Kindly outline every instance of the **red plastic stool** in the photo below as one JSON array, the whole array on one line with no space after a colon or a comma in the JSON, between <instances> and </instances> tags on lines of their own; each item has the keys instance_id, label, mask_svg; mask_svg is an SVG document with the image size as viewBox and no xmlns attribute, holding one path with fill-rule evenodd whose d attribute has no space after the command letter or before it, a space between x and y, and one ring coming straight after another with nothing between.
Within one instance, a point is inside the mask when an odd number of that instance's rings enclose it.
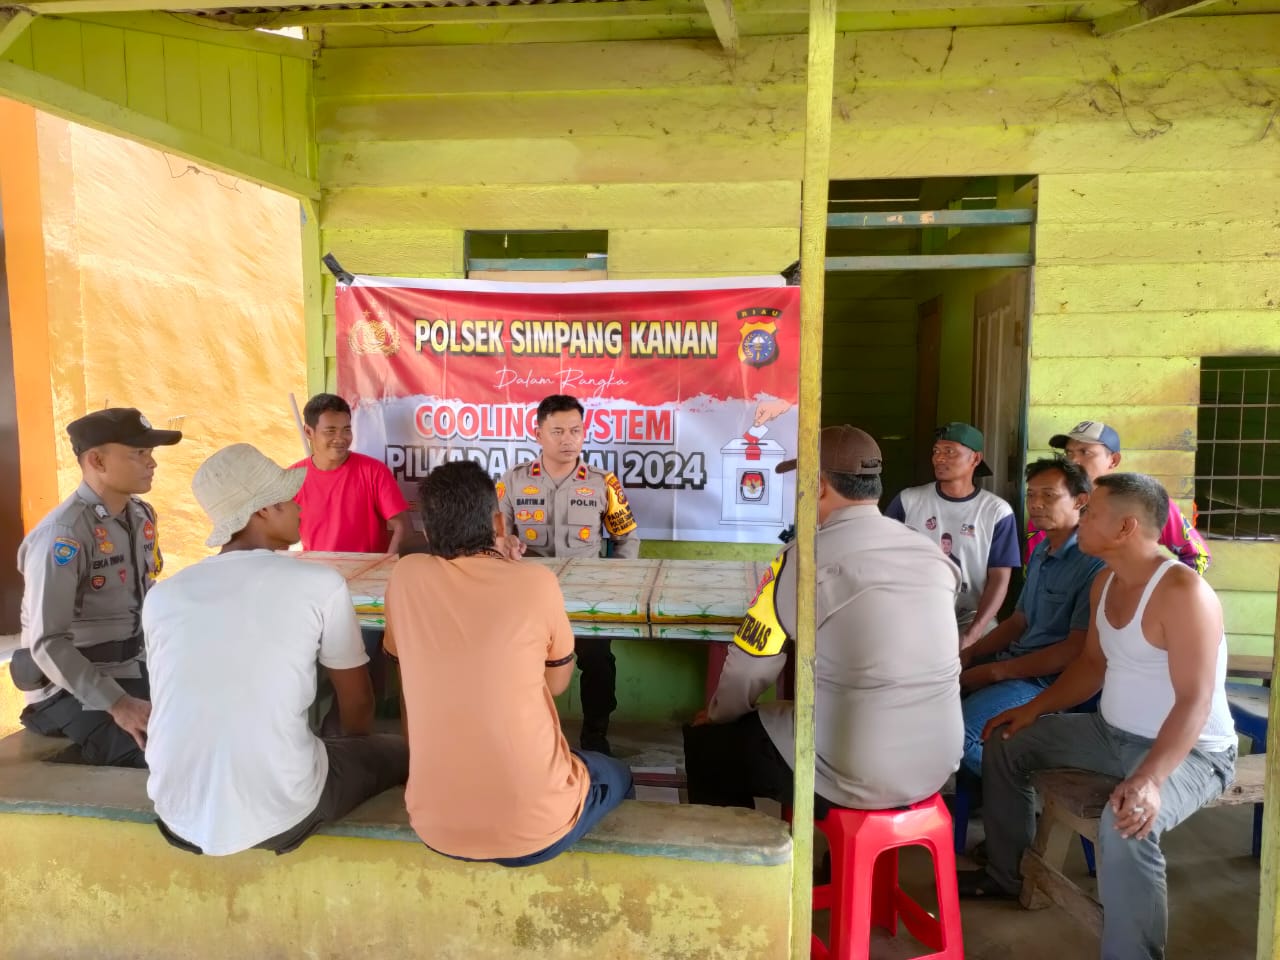
<instances>
[{"instance_id":1,"label":"red plastic stool","mask_svg":"<svg viewBox=\"0 0 1280 960\"><path fill-rule=\"evenodd\" d=\"M830 909L830 947L813 935L812 960L867 960L872 927L881 928L896 936L899 919L915 938L933 951L919 960L962 960L964 955L950 815L940 796L936 795L906 809L878 811L832 808L827 817L815 824L829 839L833 883L814 887L813 910ZM940 916L935 918L900 888L898 880L898 849L914 845L924 846L932 853Z\"/></svg>"}]
</instances>

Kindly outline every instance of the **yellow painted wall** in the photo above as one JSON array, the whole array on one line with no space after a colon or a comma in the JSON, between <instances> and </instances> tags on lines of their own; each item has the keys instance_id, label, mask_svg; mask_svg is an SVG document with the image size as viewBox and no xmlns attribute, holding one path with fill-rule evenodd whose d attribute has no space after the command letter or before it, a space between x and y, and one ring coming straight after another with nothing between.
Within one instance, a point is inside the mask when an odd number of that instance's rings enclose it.
<instances>
[{"instance_id":1,"label":"yellow painted wall","mask_svg":"<svg viewBox=\"0 0 1280 960\"><path fill-rule=\"evenodd\" d=\"M1085 418L1106 420L1120 432L1124 448L1122 466L1158 476L1186 512L1192 508L1200 356L1280 354L1280 137L1260 127L1252 142L1271 147L1267 168L1152 172L1139 177L1104 173L1068 173L1041 176L1029 413L1030 437L1043 445L1052 433ZM1223 601L1234 652L1269 653L1275 621L1280 545L1211 540L1214 564L1208 575Z\"/></svg>"},{"instance_id":2,"label":"yellow painted wall","mask_svg":"<svg viewBox=\"0 0 1280 960\"><path fill-rule=\"evenodd\" d=\"M1082 23L845 34L838 38L831 178L1038 175L1040 187L1030 386L1030 436L1037 439L1087 416L1110 420L1126 435L1128 465L1157 475L1183 501L1191 495L1198 355L1246 351L1280 352L1275 310L1280 302L1280 124L1273 122L1280 81L1280 15L1178 18L1103 40ZM713 41L670 41L489 46L347 46L321 50L315 78L322 244L354 272L459 276L466 229L608 229L611 274L621 277L771 272L795 258L803 136L804 37L744 37L738 58L727 58ZM1231 632L1262 617L1252 606L1274 604L1274 595L1251 588L1226 594ZM327 381L333 382L332 284L308 320L325 345ZM939 400L946 411L958 410L967 387L957 378ZM335 30L327 41L359 44L360 33ZM950 349L967 351L967 341L958 332Z\"/></svg>"},{"instance_id":3,"label":"yellow painted wall","mask_svg":"<svg viewBox=\"0 0 1280 960\"><path fill-rule=\"evenodd\" d=\"M198 464L218 447L237 441L252 441L281 462L297 459L301 450L287 394L305 395L301 265L297 202L233 177L195 168L179 158L44 114L35 115L48 306L49 391L54 418L37 426L55 436L57 490L43 491L43 500L65 498L80 480L64 429L66 422L103 405L137 406L158 427L171 422L187 435L179 446L157 451L159 470L150 499L159 511L162 544L170 570L204 556L208 525L190 493L190 480ZM36 425L24 421L24 442Z\"/></svg>"},{"instance_id":4,"label":"yellow painted wall","mask_svg":"<svg viewBox=\"0 0 1280 960\"><path fill-rule=\"evenodd\" d=\"M7 907L0 915L5 957L20 960L55 957L79 960L118 960L124 956L190 960L304 957L320 960L385 957L400 960L645 960L664 957L698 960L780 960L788 955L790 864L751 866L611 854L568 853L540 866L517 870L451 861L411 842L318 836L286 856L251 850L232 857L197 857L172 849L153 826L76 817L4 813L0 819L0 898Z\"/></svg>"}]
</instances>

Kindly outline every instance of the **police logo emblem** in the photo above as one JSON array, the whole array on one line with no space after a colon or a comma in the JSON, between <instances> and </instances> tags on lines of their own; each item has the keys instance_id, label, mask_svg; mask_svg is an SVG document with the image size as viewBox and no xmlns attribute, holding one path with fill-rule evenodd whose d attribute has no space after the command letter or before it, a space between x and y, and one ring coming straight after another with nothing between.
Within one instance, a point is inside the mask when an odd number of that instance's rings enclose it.
<instances>
[{"instance_id":1,"label":"police logo emblem","mask_svg":"<svg viewBox=\"0 0 1280 960\"><path fill-rule=\"evenodd\" d=\"M591 537L591 528L583 526L579 531L578 536L579 540L583 542L588 542Z\"/></svg>"},{"instance_id":2,"label":"police logo emblem","mask_svg":"<svg viewBox=\"0 0 1280 960\"><path fill-rule=\"evenodd\" d=\"M759 368L776 361L779 352L777 340L777 321L783 311L772 308L751 308L738 311L736 316L744 323L740 329L741 340L738 352L739 360L749 366Z\"/></svg>"},{"instance_id":3,"label":"police logo emblem","mask_svg":"<svg viewBox=\"0 0 1280 960\"><path fill-rule=\"evenodd\" d=\"M375 316L369 311L365 311L362 319L354 323L348 334L348 344L353 354L358 355L382 354L387 357L393 356L399 351L401 343L399 330L384 316Z\"/></svg>"},{"instance_id":4,"label":"police logo emblem","mask_svg":"<svg viewBox=\"0 0 1280 960\"><path fill-rule=\"evenodd\" d=\"M55 565L64 566L72 561L79 552L81 548L80 544L74 539L63 537L59 537L54 540L51 551Z\"/></svg>"},{"instance_id":5,"label":"police logo emblem","mask_svg":"<svg viewBox=\"0 0 1280 960\"><path fill-rule=\"evenodd\" d=\"M106 577L101 575L96 575L91 578L91 585L94 590L100 590L106 585Z\"/></svg>"}]
</instances>

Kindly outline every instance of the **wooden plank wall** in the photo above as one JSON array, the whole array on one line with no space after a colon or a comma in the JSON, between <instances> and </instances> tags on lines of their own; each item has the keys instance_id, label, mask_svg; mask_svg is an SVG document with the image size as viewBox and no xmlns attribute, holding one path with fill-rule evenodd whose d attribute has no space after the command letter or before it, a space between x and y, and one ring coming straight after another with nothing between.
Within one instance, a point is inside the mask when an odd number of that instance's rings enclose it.
<instances>
[{"instance_id":1,"label":"wooden plank wall","mask_svg":"<svg viewBox=\"0 0 1280 960\"><path fill-rule=\"evenodd\" d=\"M844 34L838 41L831 176L836 179L1037 174L1041 188L1032 344L1030 435L1039 438L1088 416L1109 419L1126 435L1130 465L1160 475L1180 499L1190 497L1200 354L1256 350L1276 352L1280 139L1274 104L1280 93L1280 16L1178 18L1106 40L1093 37L1085 23ZM390 45L322 48L315 76L322 240L354 272L457 277L463 270L463 234L468 229L608 229L611 276L623 277L719 275L775 271L796 258L803 135L804 37L745 37L735 60L707 40L424 47L403 36ZM1270 547L1225 545L1213 580L1226 591L1232 634L1261 637L1276 573ZM328 357L324 380L333 383L332 284L328 284L322 313L308 318ZM1238 550L1271 564L1271 586L1262 590L1248 563L1228 559Z\"/></svg>"},{"instance_id":2,"label":"wooden plank wall","mask_svg":"<svg viewBox=\"0 0 1280 960\"><path fill-rule=\"evenodd\" d=\"M199 25L162 14L129 14L74 18L37 17L0 59L0 93L87 125L97 127L300 196L314 194L315 171L311 121L311 48L306 42L269 34Z\"/></svg>"},{"instance_id":3,"label":"wooden plank wall","mask_svg":"<svg viewBox=\"0 0 1280 960\"><path fill-rule=\"evenodd\" d=\"M1192 509L1198 402L1200 398L1200 356L1280 355L1280 159L1270 169L1149 173L1142 176L1108 173L1041 175L1037 240L1036 305L1032 328L1030 435L1042 447L1050 436L1083 419L1105 420L1121 433L1123 466L1159 477L1187 513ZM1233 648L1241 652L1269 653L1275 617L1275 584L1280 563L1280 546L1213 540L1214 563L1208 577L1225 601Z\"/></svg>"}]
</instances>

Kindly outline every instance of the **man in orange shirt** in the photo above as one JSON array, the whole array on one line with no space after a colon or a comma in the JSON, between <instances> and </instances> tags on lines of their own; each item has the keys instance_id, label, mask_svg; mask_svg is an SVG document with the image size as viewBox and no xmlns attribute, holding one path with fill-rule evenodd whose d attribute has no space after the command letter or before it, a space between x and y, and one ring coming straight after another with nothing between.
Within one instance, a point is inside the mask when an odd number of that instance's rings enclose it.
<instances>
[{"instance_id":1,"label":"man in orange shirt","mask_svg":"<svg viewBox=\"0 0 1280 960\"><path fill-rule=\"evenodd\" d=\"M498 548L506 533L494 482L477 463L461 460L435 468L420 484L420 504L432 555L408 554L396 564L386 591L386 652L400 661L404 725L410 743L410 770L405 799L412 827L427 846L455 859L493 861L506 867L541 863L566 850L634 790L628 766L597 752L571 751L561 729L553 697L567 689L573 669L574 639L555 574L539 564L508 559Z\"/></svg>"}]
</instances>

